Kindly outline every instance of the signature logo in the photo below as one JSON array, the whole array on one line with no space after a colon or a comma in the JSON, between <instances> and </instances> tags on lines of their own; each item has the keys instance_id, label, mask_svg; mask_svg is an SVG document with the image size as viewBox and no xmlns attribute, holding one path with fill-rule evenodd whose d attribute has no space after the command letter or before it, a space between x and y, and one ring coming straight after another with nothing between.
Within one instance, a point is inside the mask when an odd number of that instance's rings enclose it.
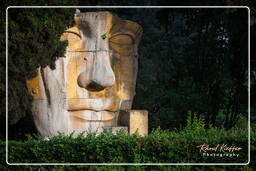
<instances>
[{"instance_id":1,"label":"signature logo","mask_svg":"<svg viewBox=\"0 0 256 171\"><path fill-rule=\"evenodd\" d=\"M215 146L211 146L207 144L203 144L198 146L197 146L200 150L199 149L200 153L203 153L203 156L210 157L237 157L239 156L238 151L242 150L242 148L240 147L234 146L230 146L227 144L218 144Z\"/></svg>"}]
</instances>

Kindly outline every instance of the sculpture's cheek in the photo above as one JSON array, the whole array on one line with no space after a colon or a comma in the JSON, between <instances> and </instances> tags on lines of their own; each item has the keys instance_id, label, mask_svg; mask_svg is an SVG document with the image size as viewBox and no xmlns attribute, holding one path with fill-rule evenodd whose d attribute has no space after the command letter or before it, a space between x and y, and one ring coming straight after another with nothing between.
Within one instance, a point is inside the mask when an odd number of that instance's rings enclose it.
<instances>
[{"instance_id":1,"label":"sculpture's cheek","mask_svg":"<svg viewBox=\"0 0 256 171\"><path fill-rule=\"evenodd\" d=\"M115 75L116 83L114 85L112 91L113 89L113 96L117 98L118 99L120 99L120 97L118 93L120 88L120 80L121 74L120 72L121 66L119 58L115 56L113 56L112 59L112 68Z\"/></svg>"},{"instance_id":2,"label":"sculpture's cheek","mask_svg":"<svg viewBox=\"0 0 256 171\"><path fill-rule=\"evenodd\" d=\"M115 58L119 59L118 60L113 66L113 69L116 76L116 84L114 88L115 92L115 96L120 99L125 100L132 100L135 94L135 85L137 73L137 58L136 58L133 56L122 56L119 54L115 54Z\"/></svg>"},{"instance_id":3,"label":"sculpture's cheek","mask_svg":"<svg viewBox=\"0 0 256 171\"><path fill-rule=\"evenodd\" d=\"M129 44L131 43L132 43L132 42L131 38L127 38L127 36L117 36L120 37L124 37L122 38L116 38L116 37L111 39L109 44L110 44L111 49L115 51L120 53L121 54L125 55L129 55L133 53L134 49L133 45ZM120 44L119 41L122 42L128 42L128 44ZM113 39L115 40L112 40Z\"/></svg>"},{"instance_id":4,"label":"sculpture's cheek","mask_svg":"<svg viewBox=\"0 0 256 171\"><path fill-rule=\"evenodd\" d=\"M48 101L43 99L34 99L32 106L33 116L34 121L37 128L40 133L44 136L55 136L59 134L59 132L63 133L66 135L68 134L68 130L70 126L70 122L68 113L62 106L54 105L50 107L49 106Z\"/></svg>"},{"instance_id":5,"label":"sculpture's cheek","mask_svg":"<svg viewBox=\"0 0 256 171\"><path fill-rule=\"evenodd\" d=\"M70 57L68 62L67 69L68 67L67 74L67 98L77 98L76 87L77 87L77 83L76 79L73 79L77 77L77 65L76 58L74 57Z\"/></svg>"},{"instance_id":6,"label":"sculpture's cheek","mask_svg":"<svg viewBox=\"0 0 256 171\"><path fill-rule=\"evenodd\" d=\"M90 65L88 65L88 61L89 63L92 59L92 57L91 53L81 52L69 52L68 51L66 59L67 57L66 75L67 79L66 83L67 85L66 94L67 99L87 98L88 98L88 93L85 88L80 87L78 83L77 79L80 73L86 71L84 70L89 70ZM88 72L88 76L89 78L89 74Z\"/></svg>"},{"instance_id":7,"label":"sculpture's cheek","mask_svg":"<svg viewBox=\"0 0 256 171\"><path fill-rule=\"evenodd\" d=\"M116 101L113 101L109 107L108 108L109 111L116 111L118 107Z\"/></svg>"}]
</instances>

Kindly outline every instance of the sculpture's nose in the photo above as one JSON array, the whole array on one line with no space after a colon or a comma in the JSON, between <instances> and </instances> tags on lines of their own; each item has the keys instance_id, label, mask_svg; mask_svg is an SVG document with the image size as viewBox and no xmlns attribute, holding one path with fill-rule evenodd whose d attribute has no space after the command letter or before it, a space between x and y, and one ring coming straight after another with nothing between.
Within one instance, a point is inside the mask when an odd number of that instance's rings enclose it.
<instances>
[{"instance_id":1,"label":"sculpture's nose","mask_svg":"<svg viewBox=\"0 0 256 171\"><path fill-rule=\"evenodd\" d=\"M93 58L94 59L87 63L86 70L80 74L79 73L78 80L78 85L91 91L99 91L111 86L114 85L115 81L115 76L110 63L109 54L107 53L102 53L96 52L93 57Z\"/></svg>"}]
</instances>

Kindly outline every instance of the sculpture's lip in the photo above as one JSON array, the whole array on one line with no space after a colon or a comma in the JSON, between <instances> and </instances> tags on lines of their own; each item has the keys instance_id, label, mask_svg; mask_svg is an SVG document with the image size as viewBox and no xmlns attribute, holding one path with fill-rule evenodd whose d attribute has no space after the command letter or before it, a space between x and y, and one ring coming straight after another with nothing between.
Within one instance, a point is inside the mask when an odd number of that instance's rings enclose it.
<instances>
[{"instance_id":1,"label":"sculpture's lip","mask_svg":"<svg viewBox=\"0 0 256 171\"><path fill-rule=\"evenodd\" d=\"M88 110L77 110L69 111L72 117L74 117L78 119L81 119L87 121L94 121L99 122L110 121L114 119L115 117L115 113L117 112L113 112L104 110L98 111L87 109Z\"/></svg>"},{"instance_id":2,"label":"sculpture's lip","mask_svg":"<svg viewBox=\"0 0 256 171\"><path fill-rule=\"evenodd\" d=\"M110 112L114 112L118 111L119 107L120 100L111 98L99 99L92 99L86 98L88 99L84 99L80 98L82 99L67 99L67 108L65 108L69 111L87 111L85 110L97 112L101 111Z\"/></svg>"},{"instance_id":3,"label":"sculpture's lip","mask_svg":"<svg viewBox=\"0 0 256 171\"><path fill-rule=\"evenodd\" d=\"M105 110L101 110L93 109L84 108L86 109L76 109L72 110L72 109L67 110L71 112L80 111L85 111L98 112L105 112L114 113L118 111Z\"/></svg>"}]
</instances>

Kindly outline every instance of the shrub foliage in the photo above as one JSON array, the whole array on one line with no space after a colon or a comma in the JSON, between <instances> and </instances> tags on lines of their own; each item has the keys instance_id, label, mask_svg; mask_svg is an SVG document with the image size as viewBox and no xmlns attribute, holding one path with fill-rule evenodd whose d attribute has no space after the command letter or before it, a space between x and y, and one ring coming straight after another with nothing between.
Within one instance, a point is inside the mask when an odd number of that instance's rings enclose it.
<instances>
[{"instance_id":1,"label":"shrub foliage","mask_svg":"<svg viewBox=\"0 0 256 171\"><path fill-rule=\"evenodd\" d=\"M171 131L164 131L158 128L154 130L147 136L142 137L136 134L132 135L127 135L120 131L116 136L105 131L99 135L91 134L85 136L81 135L77 137L60 135L46 140L39 136L28 136L27 140L23 142L11 141L8 142L8 161L11 163L224 163L244 163L248 162L248 145L247 128L236 127L227 131L220 128L214 128L206 129L205 130L203 120L194 118L192 123L191 119L188 119L186 129ZM242 147L242 151L234 152L240 155L237 157L207 157L203 155L198 146L203 144L208 144L212 147L218 144L226 144L230 146ZM3 157L5 143L1 142L1 152ZM255 139L252 139L252 144L255 144ZM252 149L255 150L254 146Z\"/></svg>"}]
</instances>

